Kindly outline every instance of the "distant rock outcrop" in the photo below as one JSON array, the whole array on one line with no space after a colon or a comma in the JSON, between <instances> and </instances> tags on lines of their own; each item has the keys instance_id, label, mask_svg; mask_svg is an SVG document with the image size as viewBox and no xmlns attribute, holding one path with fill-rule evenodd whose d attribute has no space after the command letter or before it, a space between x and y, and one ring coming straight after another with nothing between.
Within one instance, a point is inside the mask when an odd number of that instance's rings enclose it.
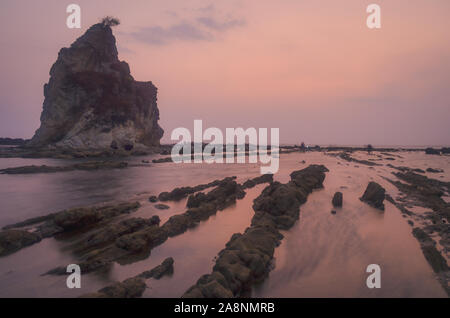
<instances>
[{"instance_id":1,"label":"distant rock outcrop","mask_svg":"<svg viewBox=\"0 0 450 318\"><path fill-rule=\"evenodd\" d=\"M426 148L425 151L426 154L433 155L440 155L440 151L436 149L432 148Z\"/></svg>"},{"instance_id":2,"label":"distant rock outcrop","mask_svg":"<svg viewBox=\"0 0 450 318\"><path fill-rule=\"evenodd\" d=\"M130 73L129 65L123 61L119 61L115 38L109 25L101 23L92 26L68 48L61 49L55 62L50 71L50 81L44 85L44 94L45 98L41 118L41 125L28 145L34 147L53 146L57 148L80 150L112 150L118 152L145 149L154 146L158 146L163 133L162 128L158 125L159 113L157 106L157 88L150 82L139 82L134 80Z\"/></svg>"},{"instance_id":3,"label":"distant rock outcrop","mask_svg":"<svg viewBox=\"0 0 450 318\"><path fill-rule=\"evenodd\" d=\"M18 146L22 145L26 143L26 140L25 140L21 138L0 138L0 145L18 145Z\"/></svg>"}]
</instances>

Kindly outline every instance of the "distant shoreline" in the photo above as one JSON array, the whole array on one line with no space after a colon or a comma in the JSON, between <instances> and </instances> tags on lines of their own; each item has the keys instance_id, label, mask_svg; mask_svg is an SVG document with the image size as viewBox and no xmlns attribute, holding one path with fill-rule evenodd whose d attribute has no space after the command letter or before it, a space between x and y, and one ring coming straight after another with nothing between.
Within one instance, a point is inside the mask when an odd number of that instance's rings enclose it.
<instances>
[{"instance_id":1,"label":"distant shoreline","mask_svg":"<svg viewBox=\"0 0 450 318\"><path fill-rule=\"evenodd\" d=\"M26 140L20 139L4 138L0 138L0 158L43 158L66 159L89 158L121 158L133 156L158 155L163 155L170 156L173 144L163 144L159 146L149 147L145 150L133 150L129 151L109 149L69 149L53 147L35 148L26 146ZM446 147L413 147L403 146L395 147L391 146L385 147L380 147L374 146L369 149L367 146L314 146L280 145L279 150L280 154L296 152L309 152L313 151L328 152L338 151L345 152L363 151L386 152L397 152L401 151L424 152L436 155L441 154L450 154L450 148ZM244 145L235 145L235 153L240 153L245 152L246 154L257 151L256 146L246 144ZM195 155L193 143L191 153ZM224 153L227 145L223 145ZM204 143L202 149L208 144ZM270 145L267 150L270 152Z\"/></svg>"}]
</instances>

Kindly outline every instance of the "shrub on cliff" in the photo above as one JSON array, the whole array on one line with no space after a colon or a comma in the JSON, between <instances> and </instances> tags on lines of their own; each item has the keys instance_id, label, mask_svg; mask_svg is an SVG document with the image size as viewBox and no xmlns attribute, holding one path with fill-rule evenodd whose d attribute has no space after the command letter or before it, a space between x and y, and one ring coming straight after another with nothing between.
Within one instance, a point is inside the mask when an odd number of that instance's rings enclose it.
<instances>
[{"instance_id":1,"label":"shrub on cliff","mask_svg":"<svg viewBox=\"0 0 450 318\"><path fill-rule=\"evenodd\" d=\"M118 25L120 24L120 20L116 18L109 16L105 16L101 21L101 23L105 26L113 27Z\"/></svg>"}]
</instances>

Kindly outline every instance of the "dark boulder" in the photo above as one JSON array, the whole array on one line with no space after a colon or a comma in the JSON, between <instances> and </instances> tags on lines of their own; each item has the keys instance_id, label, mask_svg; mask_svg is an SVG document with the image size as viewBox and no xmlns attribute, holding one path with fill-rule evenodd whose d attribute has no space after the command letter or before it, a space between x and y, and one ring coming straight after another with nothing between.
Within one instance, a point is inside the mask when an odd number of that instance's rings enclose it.
<instances>
[{"instance_id":1,"label":"dark boulder","mask_svg":"<svg viewBox=\"0 0 450 318\"><path fill-rule=\"evenodd\" d=\"M383 202L385 198L385 189L375 182L370 182L367 187L363 195L360 199L362 201L367 203L368 204L373 207L384 211L384 204Z\"/></svg>"},{"instance_id":2,"label":"dark boulder","mask_svg":"<svg viewBox=\"0 0 450 318\"><path fill-rule=\"evenodd\" d=\"M343 203L343 196L342 192L336 192L333 197L332 202L333 206L336 207L342 207Z\"/></svg>"}]
</instances>

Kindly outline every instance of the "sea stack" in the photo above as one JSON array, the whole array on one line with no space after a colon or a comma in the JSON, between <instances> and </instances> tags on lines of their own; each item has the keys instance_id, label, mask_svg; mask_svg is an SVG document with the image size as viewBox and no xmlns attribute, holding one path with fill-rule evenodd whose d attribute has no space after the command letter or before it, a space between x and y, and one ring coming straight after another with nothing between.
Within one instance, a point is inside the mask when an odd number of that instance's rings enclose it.
<instances>
[{"instance_id":1,"label":"sea stack","mask_svg":"<svg viewBox=\"0 0 450 318\"><path fill-rule=\"evenodd\" d=\"M56 62L51 66L49 82L44 85L44 100L40 126L28 146L40 148L44 147L73 150L107 150L115 152L126 152L147 150L159 145L164 130L158 125L159 113L157 105L157 89L152 82L138 82L131 76L129 65L125 62L119 60L115 37L109 24L105 21L92 26L68 48L61 49Z\"/></svg>"}]
</instances>

